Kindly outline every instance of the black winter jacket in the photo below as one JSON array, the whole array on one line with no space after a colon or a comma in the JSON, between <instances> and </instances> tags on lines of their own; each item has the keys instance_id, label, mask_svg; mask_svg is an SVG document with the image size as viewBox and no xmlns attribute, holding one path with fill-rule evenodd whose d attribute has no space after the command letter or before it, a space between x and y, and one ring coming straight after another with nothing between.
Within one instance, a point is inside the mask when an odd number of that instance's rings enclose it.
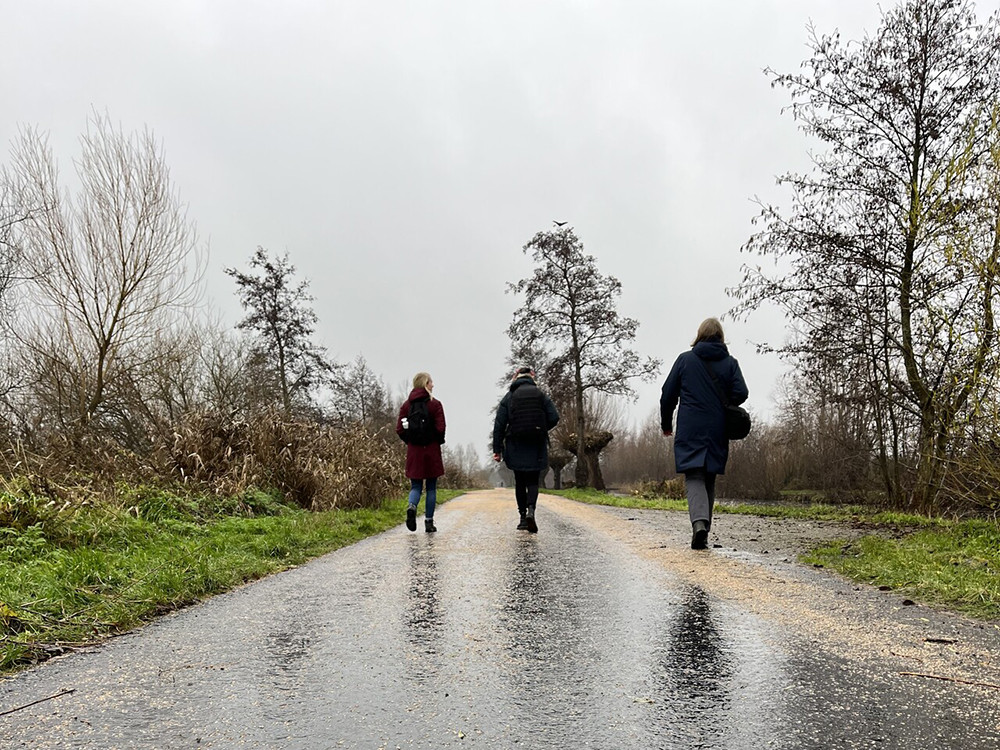
<instances>
[{"instance_id":1,"label":"black winter jacket","mask_svg":"<svg viewBox=\"0 0 1000 750\"><path fill-rule=\"evenodd\" d=\"M548 467L548 439L546 434L545 439L522 438L506 435L510 417L510 404L513 392L526 384L534 385L534 381L527 373L514 380L498 406L494 422L493 437L493 452L502 455L507 467L515 471L545 471ZM546 424L546 431L550 430L558 424L559 418L558 412L552 400L543 391L539 392L545 412Z\"/></svg>"}]
</instances>

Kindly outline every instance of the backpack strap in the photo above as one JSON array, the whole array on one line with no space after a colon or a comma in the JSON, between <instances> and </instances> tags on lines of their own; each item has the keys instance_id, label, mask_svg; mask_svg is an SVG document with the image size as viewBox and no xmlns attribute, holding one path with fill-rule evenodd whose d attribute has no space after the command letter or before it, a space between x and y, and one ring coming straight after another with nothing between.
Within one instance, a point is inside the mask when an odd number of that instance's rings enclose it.
<instances>
[{"instance_id":1,"label":"backpack strap","mask_svg":"<svg viewBox=\"0 0 1000 750\"><path fill-rule=\"evenodd\" d=\"M717 377L702 358L698 357L697 354L692 353L705 370L712 382L714 388L723 405L728 408L730 406L730 402L720 382Z\"/></svg>"}]
</instances>

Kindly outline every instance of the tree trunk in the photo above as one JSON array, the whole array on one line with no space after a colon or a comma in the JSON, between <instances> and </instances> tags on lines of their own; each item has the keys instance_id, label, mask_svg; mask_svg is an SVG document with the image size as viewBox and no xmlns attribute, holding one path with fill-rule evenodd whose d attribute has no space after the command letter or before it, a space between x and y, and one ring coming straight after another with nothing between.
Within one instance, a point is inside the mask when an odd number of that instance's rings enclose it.
<instances>
[{"instance_id":1,"label":"tree trunk","mask_svg":"<svg viewBox=\"0 0 1000 750\"><path fill-rule=\"evenodd\" d=\"M937 498L944 478L948 427L941 426L936 432L931 425L922 425L919 446L919 454L915 481L910 500L910 509L923 514L929 514L938 510Z\"/></svg>"},{"instance_id":2,"label":"tree trunk","mask_svg":"<svg viewBox=\"0 0 1000 750\"><path fill-rule=\"evenodd\" d=\"M575 465L575 487L585 487L590 486L590 478L587 463L583 458L586 454L584 405L582 379L579 366L577 366L575 395L576 409L575 419L576 435L576 450L574 455L578 458Z\"/></svg>"},{"instance_id":3,"label":"tree trunk","mask_svg":"<svg viewBox=\"0 0 1000 750\"><path fill-rule=\"evenodd\" d=\"M599 451L586 452L585 456L588 472L591 482L590 486L598 490L604 491L606 487L600 467L599 458Z\"/></svg>"}]
</instances>

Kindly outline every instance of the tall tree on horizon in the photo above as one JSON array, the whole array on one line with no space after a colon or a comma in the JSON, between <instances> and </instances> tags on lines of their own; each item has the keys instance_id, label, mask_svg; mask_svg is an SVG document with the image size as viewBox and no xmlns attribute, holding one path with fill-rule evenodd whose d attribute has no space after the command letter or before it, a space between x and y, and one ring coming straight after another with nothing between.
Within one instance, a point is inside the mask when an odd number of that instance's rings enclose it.
<instances>
[{"instance_id":1,"label":"tall tree on horizon","mask_svg":"<svg viewBox=\"0 0 1000 750\"><path fill-rule=\"evenodd\" d=\"M586 454L586 397L590 391L616 396L635 397L630 381L636 378L650 381L658 372L661 362L652 358L643 358L631 347L639 324L635 319L620 316L615 308L622 288L618 279L599 273L594 256L584 254L583 245L569 225L537 233L522 249L525 254L530 253L536 267L530 277L507 285L507 292L524 296L524 304L514 312L513 320L507 330L514 351L546 351L550 362L558 363L570 384L578 456L575 479L577 486L588 486L593 480L583 458Z\"/></svg>"}]
</instances>

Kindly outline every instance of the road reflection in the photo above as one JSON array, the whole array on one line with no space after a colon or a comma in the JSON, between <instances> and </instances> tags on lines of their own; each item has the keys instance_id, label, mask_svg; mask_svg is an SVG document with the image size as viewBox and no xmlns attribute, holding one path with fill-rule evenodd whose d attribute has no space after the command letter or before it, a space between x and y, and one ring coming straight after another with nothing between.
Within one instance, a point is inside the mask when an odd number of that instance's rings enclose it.
<instances>
[{"instance_id":1,"label":"road reflection","mask_svg":"<svg viewBox=\"0 0 1000 750\"><path fill-rule=\"evenodd\" d=\"M728 746L721 741L732 733L728 718L734 699L734 685L737 659L727 639L712 600L702 588L693 586L684 591L674 617L667 624L659 650L659 661L654 682L660 697L658 703L665 720L665 726L695 747L708 746Z\"/></svg>"},{"instance_id":2,"label":"road reflection","mask_svg":"<svg viewBox=\"0 0 1000 750\"><path fill-rule=\"evenodd\" d=\"M495 705L509 718L509 742L539 742L542 738L555 739L559 736L552 733L567 722L575 723L585 735L591 725L604 721L602 712L586 706L600 683L598 678L604 653L592 645L588 624L601 618L600 591L579 572L587 563L583 556L587 549L571 543L562 548L565 554L561 555L536 536L524 534L512 540L504 566L496 633L500 649L498 665L503 687ZM572 536L579 532L571 528L560 527L560 533Z\"/></svg>"},{"instance_id":3,"label":"road reflection","mask_svg":"<svg viewBox=\"0 0 1000 750\"><path fill-rule=\"evenodd\" d=\"M730 699L731 685L733 674L733 656L718 623L708 595L700 587L691 587L684 593L678 614L668 626L668 640L661 666L678 691L689 697L704 697L716 704Z\"/></svg>"},{"instance_id":4,"label":"road reflection","mask_svg":"<svg viewBox=\"0 0 1000 750\"><path fill-rule=\"evenodd\" d=\"M407 537L408 547L406 559L408 576L403 611L403 618L406 642L410 647L410 654L418 657L416 669L409 672L410 678L422 685L438 673L440 665L436 657L440 655L444 616L443 603L440 590L439 564L432 535L412 535Z\"/></svg>"}]
</instances>

